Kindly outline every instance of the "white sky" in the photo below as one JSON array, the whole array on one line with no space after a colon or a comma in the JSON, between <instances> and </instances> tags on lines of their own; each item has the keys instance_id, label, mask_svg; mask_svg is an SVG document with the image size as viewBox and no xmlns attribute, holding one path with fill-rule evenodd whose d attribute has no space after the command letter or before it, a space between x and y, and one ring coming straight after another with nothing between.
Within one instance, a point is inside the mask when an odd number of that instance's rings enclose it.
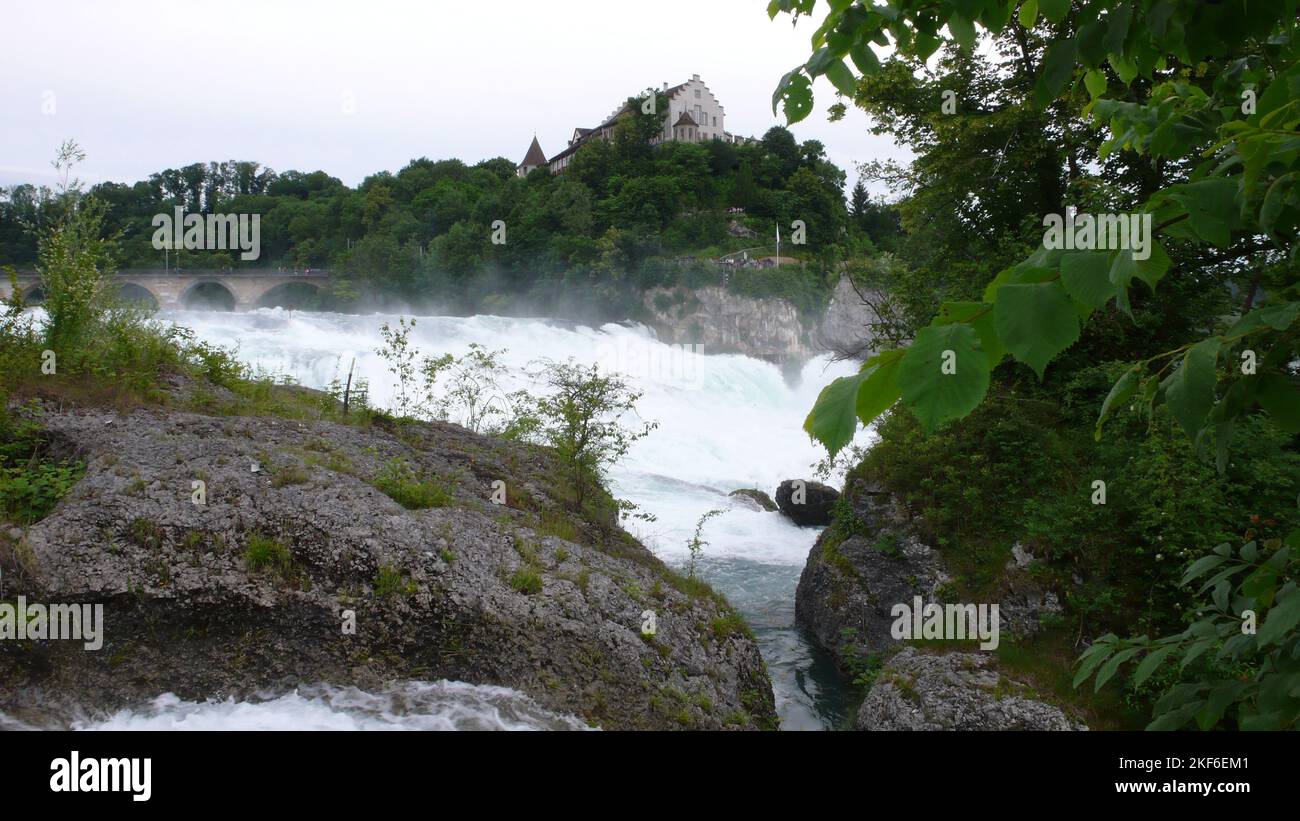
<instances>
[{"instance_id":1,"label":"white sky","mask_svg":"<svg viewBox=\"0 0 1300 821\"><path fill-rule=\"evenodd\" d=\"M78 173L83 180L133 182L164 168L214 160L254 160L278 170L324 170L352 186L377 170L397 171L414 157L459 158L469 163L501 155L518 163L535 131L549 157L562 149L575 126L592 126L638 89L682 82L698 72L725 107L727 131L757 137L780 120L771 113L771 93L781 75L807 57L813 21L768 20L765 0L410 0L165 1L43 0L6 3L0 73L0 185L53 182L49 164L62 140L75 137L89 156ZM793 129L800 140L819 138L853 183L858 161L908 155L887 137L870 136L865 115L853 108L840 123L829 123L824 111L836 99L829 83L820 79L815 113ZM355 113L344 112L348 94ZM52 98L54 113L42 110Z\"/></svg>"}]
</instances>

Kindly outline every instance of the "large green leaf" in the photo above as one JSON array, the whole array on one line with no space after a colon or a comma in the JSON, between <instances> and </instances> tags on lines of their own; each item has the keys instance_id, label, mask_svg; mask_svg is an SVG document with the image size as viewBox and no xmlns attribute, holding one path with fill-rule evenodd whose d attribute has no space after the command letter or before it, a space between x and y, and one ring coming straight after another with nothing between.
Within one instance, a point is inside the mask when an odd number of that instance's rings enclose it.
<instances>
[{"instance_id":1,"label":"large green leaf","mask_svg":"<svg viewBox=\"0 0 1300 821\"><path fill-rule=\"evenodd\" d=\"M859 421L866 424L892 405L899 397L896 375L904 352L895 350L883 353L867 361L858 374L837 379L823 389L804 423L804 429L833 456L849 443L856 432Z\"/></svg>"},{"instance_id":2,"label":"large green leaf","mask_svg":"<svg viewBox=\"0 0 1300 821\"><path fill-rule=\"evenodd\" d=\"M773 111L776 111L778 104L782 105L787 121L793 123L804 119L812 109L813 102L810 78L797 69L783 76L773 96Z\"/></svg>"},{"instance_id":3,"label":"large green leaf","mask_svg":"<svg viewBox=\"0 0 1300 821\"><path fill-rule=\"evenodd\" d=\"M1113 386L1104 401L1095 428L1095 438L1100 440L1104 423L1114 412L1117 407L1132 398L1137 391L1142 373L1142 365L1138 364L1127 370Z\"/></svg>"},{"instance_id":4,"label":"large green leaf","mask_svg":"<svg viewBox=\"0 0 1300 821\"><path fill-rule=\"evenodd\" d=\"M949 30L956 41L965 52L969 53L972 49L976 40L976 31L973 21L955 14L947 22Z\"/></svg>"},{"instance_id":5,"label":"large green leaf","mask_svg":"<svg viewBox=\"0 0 1300 821\"><path fill-rule=\"evenodd\" d=\"M1256 638L1260 647L1279 641L1288 633L1294 630L1300 622L1300 590L1293 588L1278 595L1277 603L1269 610Z\"/></svg>"},{"instance_id":6,"label":"large green leaf","mask_svg":"<svg viewBox=\"0 0 1300 821\"><path fill-rule=\"evenodd\" d=\"M1006 352L1005 348L997 335L994 323L992 304L977 302L949 302L941 305L938 315L934 321L935 325L963 322L972 326L979 337L981 348L984 352L991 367L995 367L1002 359Z\"/></svg>"},{"instance_id":7,"label":"large green leaf","mask_svg":"<svg viewBox=\"0 0 1300 821\"><path fill-rule=\"evenodd\" d=\"M1079 317L1064 288L1059 281L1031 284L1007 284L998 289L994 311L995 325L999 336L1008 351L1018 360L1030 366L1042 380L1048 362L1078 339L1080 331Z\"/></svg>"},{"instance_id":8,"label":"large green leaf","mask_svg":"<svg viewBox=\"0 0 1300 821\"><path fill-rule=\"evenodd\" d=\"M1047 49L1034 89L1035 102L1038 108L1044 108L1059 96L1066 87L1073 74L1077 50L1076 40L1070 39L1054 41ZM1047 10L1044 4L1045 14Z\"/></svg>"},{"instance_id":9,"label":"large green leaf","mask_svg":"<svg viewBox=\"0 0 1300 821\"><path fill-rule=\"evenodd\" d=\"M1061 259L1060 267L1061 281L1068 294L1076 300L1093 309L1099 309L1116 296L1118 287L1108 278L1111 265L1110 254L1104 251L1085 251L1065 254Z\"/></svg>"},{"instance_id":10,"label":"large green leaf","mask_svg":"<svg viewBox=\"0 0 1300 821\"><path fill-rule=\"evenodd\" d=\"M1169 378L1166 390L1166 401L1171 411L1189 437L1195 440L1198 433L1203 426L1215 402L1215 389L1217 382L1216 364L1221 344L1218 337L1212 337L1199 342L1186 352L1181 363Z\"/></svg>"},{"instance_id":11,"label":"large green leaf","mask_svg":"<svg viewBox=\"0 0 1300 821\"><path fill-rule=\"evenodd\" d=\"M1237 201L1240 185L1237 180L1229 178L1211 178L1191 183L1170 187L1169 196L1185 208L1192 231L1201 239L1224 248L1231 242L1231 230L1238 226L1239 207Z\"/></svg>"},{"instance_id":12,"label":"large green leaf","mask_svg":"<svg viewBox=\"0 0 1300 821\"><path fill-rule=\"evenodd\" d=\"M945 422L968 415L982 400L989 386L989 367L987 357L980 348L976 331L969 325L957 323L922 328L902 359L898 380L904 404L910 409L927 432L932 432Z\"/></svg>"},{"instance_id":13,"label":"large green leaf","mask_svg":"<svg viewBox=\"0 0 1300 821\"><path fill-rule=\"evenodd\" d=\"M1300 302L1289 302L1278 305L1252 310L1240 318L1229 330L1225 336L1231 338L1237 337L1266 326L1280 331L1285 330L1300 316Z\"/></svg>"},{"instance_id":14,"label":"large green leaf","mask_svg":"<svg viewBox=\"0 0 1300 821\"><path fill-rule=\"evenodd\" d=\"M824 446L832 456L846 446L856 432L858 421L856 408L858 390L871 374L865 371L853 376L838 378L824 388L820 393L804 424L805 431Z\"/></svg>"},{"instance_id":15,"label":"large green leaf","mask_svg":"<svg viewBox=\"0 0 1300 821\"><path fill-rule=\"evenodd\" d=\"M1064 19L1069 11L1071 0L1039 0L1038 5L1045 17L1053 23L1057 23Z\"/></svg>"},{"instance_id":16,"label":"large green leaf","mask_svg":"<svg viewBox=\"0 0 1300 821\"><path fill-rule=\"evenodd\" d=\"M874 419L894 405L901 395L897 379L900 365L904 355L903 350L894 350L880 354L867 361L867 365L873 369L858 391L856 405L858 420L864 425L870 424Z\"/></svg>"},{"instance_id":17,"label":"large green leaf","mask_svg":"<svg viewBox=\"0 0 1300 821\"><path fill-rule=\"evenodd\" d=\"M1279 374L1269 373L1260 375L1256 390L1254 394L1260 405L1269 415L1270 419L1277 425L1289 433L1300 433L1300 393L1287 378Z\"/></svg>"},{"instance_id":18,"label":"large green leaf","mask_svg":"<svg viewBox=\"0 0 1300 821\"><path fill-rule=\"evenodd\" d=\"M832 83L838 91L848 97L852 98L856 88L856 80L842 60L836 59L826 68L825 75Z\"/></svg>"},{"instance_id":19,"label":"large green leaf","mask_svg":"<svg viewBox=\"0 0 1300 821\"><path fill-rule=\"evenodd\" d=\"M1018 13L1018 19L1022 26L1028 28L1032 28L1036 21L1039 7L1038 0L1026 0L1021 6Z\"/></svg>"}]
</instances>

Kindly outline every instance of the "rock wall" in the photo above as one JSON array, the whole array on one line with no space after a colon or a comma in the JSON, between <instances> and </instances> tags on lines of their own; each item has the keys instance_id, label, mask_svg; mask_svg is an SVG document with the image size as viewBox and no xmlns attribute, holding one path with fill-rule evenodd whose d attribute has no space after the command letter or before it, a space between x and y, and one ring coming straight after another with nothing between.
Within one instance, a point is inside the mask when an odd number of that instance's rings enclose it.
<instances>
[{"instance_id":1,"label":"rock wall","mask_svg":"<svg viewBox=\"0 0 1300 821\"><path fill-rule=\"evenodd\" d=\"M784 299L751 297L734 294L720 287L707 287L693 290L684 288L665 289L657 288L646 291L643 300L650 317L649 322L662 341L673 344L701 345L702 354L736 353L780 363L805 360L816 354L795 306Z\"/></svg>"},{"instance_id":2,"label":"rock wall","mask_svg":"<svg viewBox=\"0 0 1300 821\"><path fill-rule=\"evenodd\" d=\"M811 328L805 327L794 304L779 298L758 298L734 294L720 287L652 289L644 293L643 302L649 316L648 323L664 342L703 345L703 353L737 353L780 363L801 363L826 351L863 360L872 351L866 328L872 314L847 278L843 277L834 292L824 315Z\"/></svg>"}]
</instances>

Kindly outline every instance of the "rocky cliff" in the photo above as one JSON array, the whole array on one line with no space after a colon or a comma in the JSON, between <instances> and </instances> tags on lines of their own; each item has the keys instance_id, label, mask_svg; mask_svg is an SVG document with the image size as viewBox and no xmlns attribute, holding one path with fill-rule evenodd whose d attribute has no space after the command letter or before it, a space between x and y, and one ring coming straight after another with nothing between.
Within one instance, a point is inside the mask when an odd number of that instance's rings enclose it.
<instances>
[{"instance_id":1,"label":"rocky cliff","mask_svg":"<svg viewBox=\"0 0 1300 821\"><path fill-rule=\"evenodd\" d=\"M816 355L829 352L861 359L870 354L871 346L866 327L871 318L870 310L845 276L836 288L824 314L811 322L801 318L798 309L786 299L752 297L735 294L721 287L652 289L644 293L643 302L649 316L648 323L665 343L702 344L704 353L737 353L780 363L801 363Z\"/></svg>"},{"instance_id":2,"label":"rocky cliff","mask_svg":"<svg viewBox=\"0 0 1300 821\"><path fill-rule=\"evenodd\" d=\"M974 650L980 642L970 641L971 652L923 651L908 644L914 636L897 637L894 632L896 604L913 606L917 596L926 604L952 604L951 580L940 553L922 538L908 509L880 485L850 474L832 525L822 532L809 554L796 591L796 618L818 644L828 650L841 668L855 674L875 667L878 671L856 718L856 728L874 730L913 729L1087 729L1056 706L1038 701L1031 688L1000 673L994 653ZM1060 612L1056 595L1036 585L1031 571L1033 559L1017 549L993 598L1000 612L997 632L1001 641L1036 633L1045 614Z\"/></svg>"},{"instance_id":3,"label":"rocky cliff","mask_svg":"<svg viewBox=\"0 0 1300 821\"><path fill-rule=\"evenodd\" d=\"M652 289L644 293L643 302L649 314L649 323L662 341L672 344L700 345L703 353L736 353L780 363L806 360L815 353L795 306L786 300L775 298L758 298L734 294L718 286L691 290L686 288Z\"/></svg>"},{"instance_id":4,"label":"rocky cliff","mask_svg":"<svg viewBox=\"0 0 1300 821\"><path fill-rule=\"evenodd\" d=\"M848 276L841 276L833 293L827 308L811 335L814 347L820 351L830 352L838 356L858 360L863 360L876 353L868 324L876 320L873 310L868 303L878 301L882 297L877 291L860 286L855 286Z\"/></svg>"},{"instance_id":5,"label":"rocky cliff","mask_svg":"<svg viewBox=\"0 0 1300 821\"><path fill-rule=\"evenodd\" d=\"M0 529L6 600L104 604L104 648L93 652L72 641L0 641L0 711L35 725L77 710L95 713L138 704L167 691L195 700L280 692L318 682L375 689L393 681L446 679L513 687L546 707L607 728L758 728L775 724L771 685L756 645L735 613L711 590L675 574L617 526L572 513L554 479L558 468L543 449L481 437L448 424L346 425L316 419L234 416L205 390L206 413L147 407L127 411L45 408L38 413L56 450L86 462L86 474L48 517L26 530ZM501 481L506 504L492 501Z\"/></svg>"}]
</instances>

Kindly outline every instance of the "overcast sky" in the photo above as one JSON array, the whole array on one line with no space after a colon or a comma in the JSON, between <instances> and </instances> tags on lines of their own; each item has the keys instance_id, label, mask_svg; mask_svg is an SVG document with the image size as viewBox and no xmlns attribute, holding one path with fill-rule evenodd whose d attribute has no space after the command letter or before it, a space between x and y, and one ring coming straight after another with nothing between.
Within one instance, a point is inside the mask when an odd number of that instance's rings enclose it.
<instances>
[{"instance_id":1,"label":"overcast sky","mask_svg":"<svg viewBox=\"0 0 1300 821\"><path fill-rule=\"evenodd\" d=\"M6 34L0 64L0 185L53 182L49 164L62 140L75 137L89 156L78 174L85 180L133 182L161 169L214 160L255 160L278 171L321 169L353 186L377 170L397 171L414 157L459 158L470 163L500 155L519 162L535 131L549 157L562 149L575 126L594 126L622 100L644 87L679 83L698 73L725 107L727 131L757 137L779 120L771 114L771 93L780 76L807 57L812 26L806 18L794 29L785 15L769 21L763 0L479 0L256 2L42 0L8 4L4 12ZM825 113L835 94L822 79L814 114L793 129L799 139L819 139L853 182L858 161L907 155L888 138L869 135L866 117L854 108L841 123L828 123Z\"/></svg>"}]
</instances>

